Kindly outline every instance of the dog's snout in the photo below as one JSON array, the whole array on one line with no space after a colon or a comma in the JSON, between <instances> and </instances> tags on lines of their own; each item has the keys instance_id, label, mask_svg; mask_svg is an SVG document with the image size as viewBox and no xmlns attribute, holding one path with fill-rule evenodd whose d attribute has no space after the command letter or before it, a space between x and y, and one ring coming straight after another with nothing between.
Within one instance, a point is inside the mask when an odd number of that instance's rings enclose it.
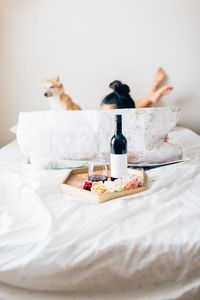
<instances>
[{"instance_id":1,"label":"dog's snout","mask_svg":"<svg viewBox=\"0 0 200 300\"><path fill-rule=\"evenodd\" d=\"M45 97L48 97L48 93L46 91L44 94Z\"/></svg>"}]
</instances>

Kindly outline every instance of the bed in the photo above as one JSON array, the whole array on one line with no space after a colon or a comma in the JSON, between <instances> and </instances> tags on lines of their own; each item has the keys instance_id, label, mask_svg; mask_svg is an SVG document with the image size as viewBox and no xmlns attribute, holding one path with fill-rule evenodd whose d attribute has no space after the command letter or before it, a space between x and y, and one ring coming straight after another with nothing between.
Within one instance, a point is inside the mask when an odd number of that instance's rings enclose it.
<instances>
[{"instance_id":1,"label":"bed","mask_svg":"<svg viewBox=\"0 0 200 300\"><path fill-rule=\"evenodd\" d=\"M176 299L187 300L200 299L200 137L189 129L178 127L170 133L170 139L182 147L188 160L182 163L157 168L147 171L149 178L149 189L141 194L108 202L100 205L69 197L59 191L59 183L66 174L67 170L48 170L32 171L26 163L15 141L0 149L0 300L25 300L100 299L122 299L153 300Z\"/></svg>"}]
</instances>

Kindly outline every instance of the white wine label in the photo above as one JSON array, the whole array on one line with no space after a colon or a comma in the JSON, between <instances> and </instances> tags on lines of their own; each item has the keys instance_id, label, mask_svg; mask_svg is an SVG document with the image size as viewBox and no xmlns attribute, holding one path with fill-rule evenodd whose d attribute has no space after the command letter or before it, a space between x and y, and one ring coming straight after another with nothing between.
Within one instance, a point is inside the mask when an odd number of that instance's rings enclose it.
<instances>
[{"instance_id":1,"label":"white wine label","mask_svg":"<svg viewBox=\"0 0 200 300\"><path fill-rule=\"evenodd\" d=\"M119 178L127 175L127 154L111 154L110 161L111 173L111 177L114 178Z\"/></svg>"}]
</instances>

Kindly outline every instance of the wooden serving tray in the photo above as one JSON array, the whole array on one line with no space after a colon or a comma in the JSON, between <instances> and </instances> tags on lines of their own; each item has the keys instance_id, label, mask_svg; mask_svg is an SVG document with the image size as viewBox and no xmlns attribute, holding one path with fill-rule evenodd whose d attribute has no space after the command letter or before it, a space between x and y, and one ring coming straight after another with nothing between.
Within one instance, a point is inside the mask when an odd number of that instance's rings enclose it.
<instances>
[{"instance_id":1,"label":"wooden serving tray","mask_svg":"<svg viewBox=\"0 0 200 300\"><path fill-rule=\"evenodd\" d=\"M61 191L71 196L72 196L85 199L90 200L97 203L101 203L110 200L114 199L131 195L145 191L148 187L147 176L143 169L138 170L132 169L128 169L128 174L133 174L141 176L143 179L143 186L139 188L135 188L130 190L118 192L111 192L100 194L81 189L80 187L84 182L88 180L88 168L77 168L79 169L74 169L70 171L70 172L63 181L60 186Z\"/></svg>"}]
</instances>

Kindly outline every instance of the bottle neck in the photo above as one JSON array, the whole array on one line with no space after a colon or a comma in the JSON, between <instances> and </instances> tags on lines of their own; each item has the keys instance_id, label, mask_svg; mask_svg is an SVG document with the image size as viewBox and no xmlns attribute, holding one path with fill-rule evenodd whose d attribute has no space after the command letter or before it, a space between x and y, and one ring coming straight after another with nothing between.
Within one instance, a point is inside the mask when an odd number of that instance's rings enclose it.
<instances>
[{"instance_id":1,"label":"bottle neck","mask_svg":"<svg viewBox=\"0 0 200 300\"><path fill-rule=\"evenodd\" d=\"M115 134L118 135L122 135L122 121L121 120L117 120L116 123Z\"/></svg>"}]
</instances>

